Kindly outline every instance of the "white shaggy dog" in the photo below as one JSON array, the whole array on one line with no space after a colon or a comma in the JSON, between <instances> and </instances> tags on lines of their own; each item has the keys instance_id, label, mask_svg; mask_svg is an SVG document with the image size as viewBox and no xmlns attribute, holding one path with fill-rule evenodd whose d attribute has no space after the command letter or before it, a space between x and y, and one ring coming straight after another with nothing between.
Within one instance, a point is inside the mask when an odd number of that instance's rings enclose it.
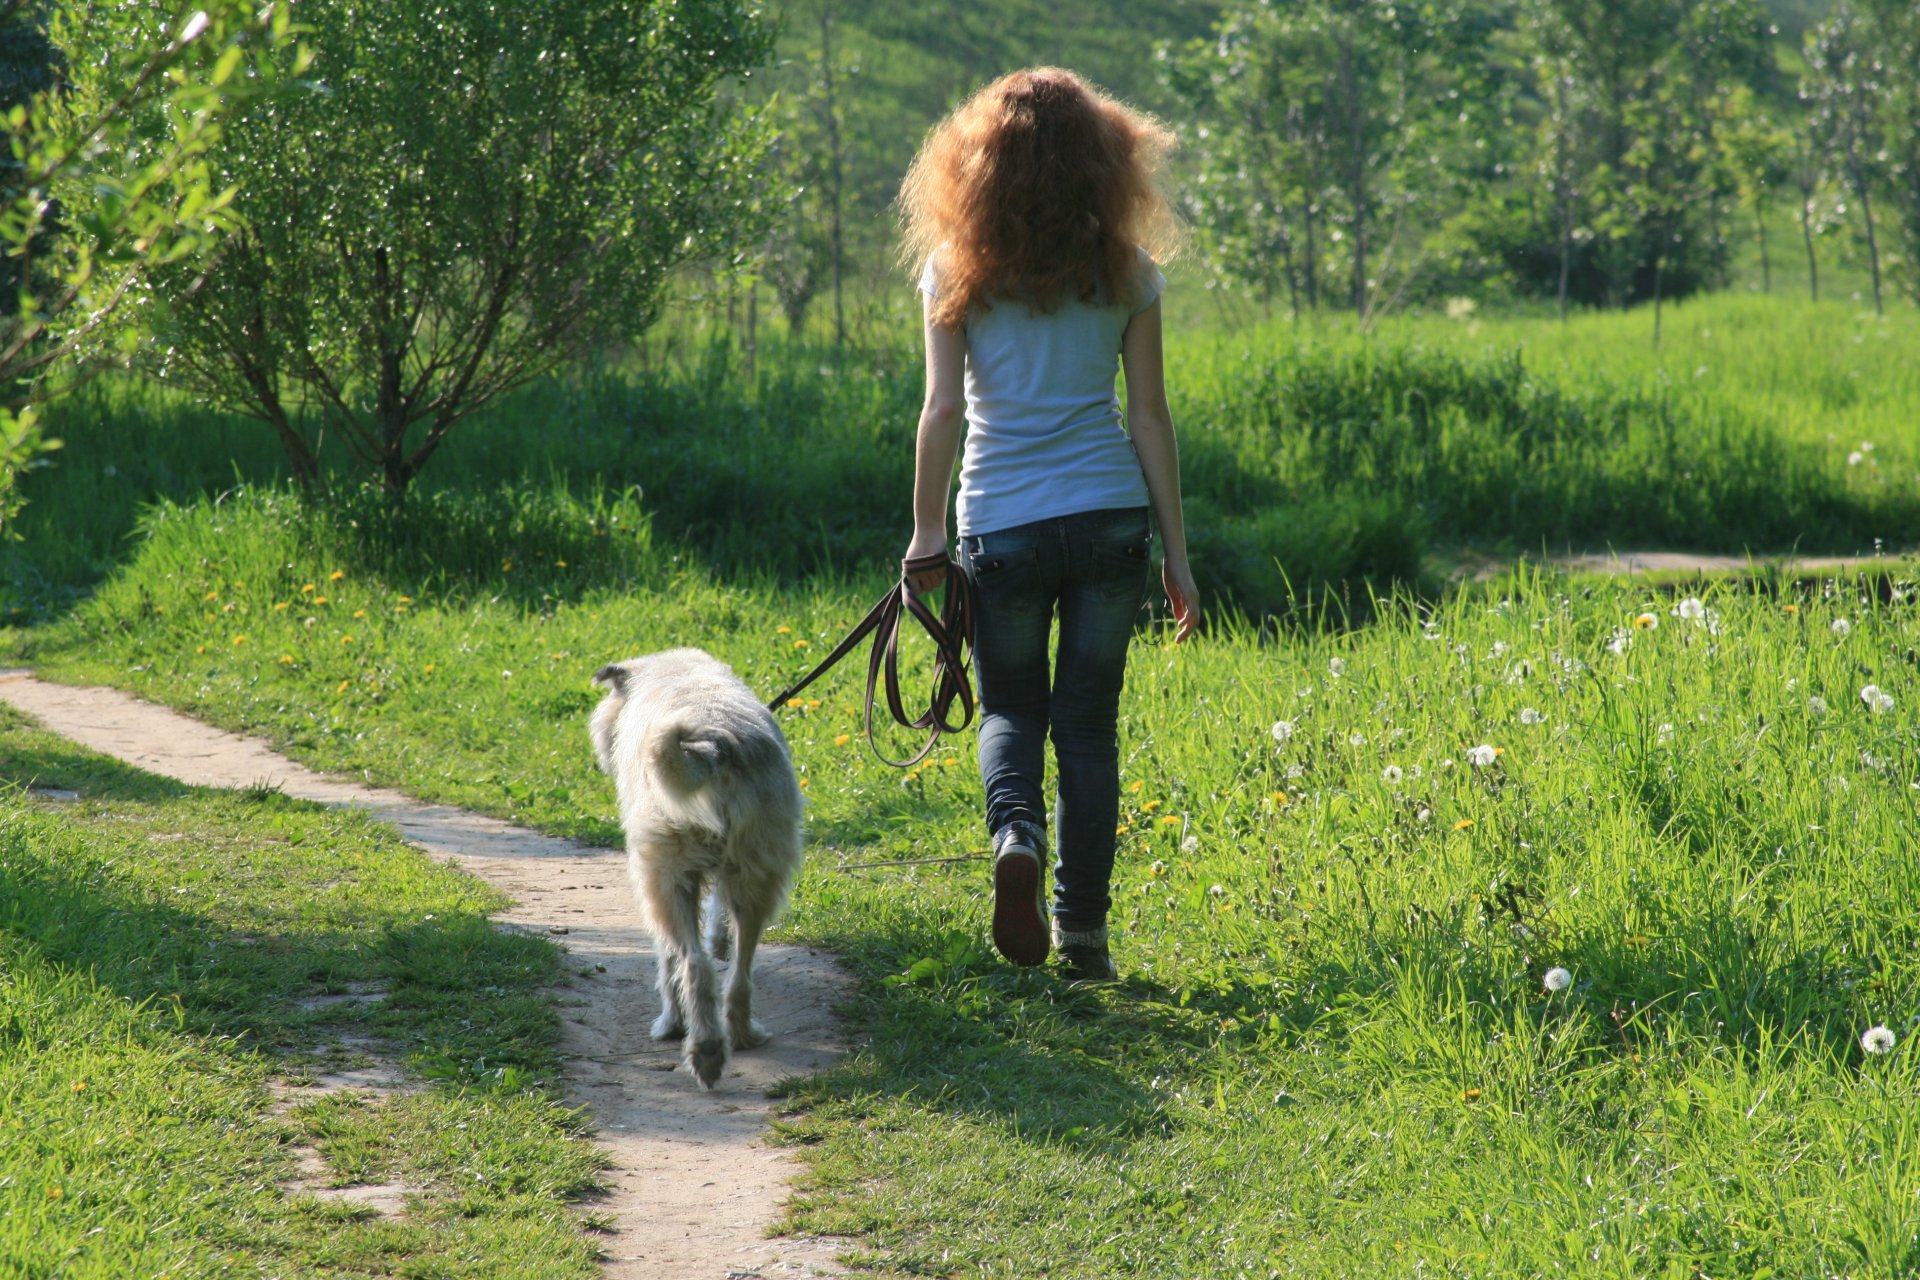
<instances>
[{"instance_id":1,"label":"white shaggy dog","mask_svg":"<svg viewBox=\"0 0 1920 1280\"><path fill-rule=\"evenodd\" d=\"M768 1034L752 1017L752 963L761 934L781 909L802 859L801 796L786 742L772 715L728 666L698 649L676 649L605 666L593 679L609 691L593 714L589 730L600 767L614 779L633 885L657 944L662 1011L650 1030L655 1039L685 1038L684 1061L703 1087L715 1085L733 1049L763 1045ZM734 956L722 1023L714 958L723 959ZM701 903L709 886L715 899L709 934L712 957L700 934Z\"/></svg>"}]
</instances>

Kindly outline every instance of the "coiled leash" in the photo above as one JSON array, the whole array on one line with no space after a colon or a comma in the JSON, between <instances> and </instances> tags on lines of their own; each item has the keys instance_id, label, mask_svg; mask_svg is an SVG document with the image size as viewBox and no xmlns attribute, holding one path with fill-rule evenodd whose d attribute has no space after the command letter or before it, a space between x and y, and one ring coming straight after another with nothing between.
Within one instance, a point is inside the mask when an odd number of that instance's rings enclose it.
<instances>
[{"instance_id":1,"label":"coiled leash","mask_svg":"<svg viewBox=\"0 0 1920 1280\"><path fill-rule=\"evenodd\" d=\"M881 597L852 631L806 676L766 704L775 713L872 635L864 707L865 731L870 748L881 762L903 769L917 764L931 754L941 735L961 732L972 720L975 698L968 676L974 632L974 587L964 571L943 553L903 561L901 582ZM932 639L936 652L936 669L932 695L926 711L910 720L901 696L898 667L899 633L903 614L911 614ZM928 731L928 738L920 750L906 760L893 760L879 749L873 731L875 693L883 675L887 706L894 720L903 727ZM944 567L945 589L941 613L938 617L906 584L909 576ZM957 723L951 717L956 701L961 709Z\"/></svg>"}]
</instances>

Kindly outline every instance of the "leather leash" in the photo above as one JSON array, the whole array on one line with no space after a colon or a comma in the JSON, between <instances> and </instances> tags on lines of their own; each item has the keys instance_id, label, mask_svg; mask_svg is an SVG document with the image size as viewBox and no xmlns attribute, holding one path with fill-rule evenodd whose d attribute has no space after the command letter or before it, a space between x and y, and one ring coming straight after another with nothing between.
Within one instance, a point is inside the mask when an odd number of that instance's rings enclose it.
<instances>
[{"instance_id":1,"label":"leather leash","mask_svg":"<svg viewBox=\"0 0 1920 1280\"><path fill-rule=\"evenodd\" d=\"M974 632L974 587L963 570L943 553L902 562L902 581L883 595L847 636L807 676L766 703L775 713L850 653L871 634L864 709L866 737L877 759L894 767L909 768L929 756L942 734L958 733L968 727L974 712L974 695L968 676ZM905 614L910 614L930 636L936 649L936 675L927 711L910 719L901 696L898 666L900 628ZM883 679L888 710L896 722L906 728L926 730L929 738L919 751L906 760L893 760L882 752L875 741L873 729L875 694ZM938 616L907 587L906 577L943 566L947 570L942 611ZM955 723L951 712L958 701L961 715Z\"/></svg>"}]
</instances>

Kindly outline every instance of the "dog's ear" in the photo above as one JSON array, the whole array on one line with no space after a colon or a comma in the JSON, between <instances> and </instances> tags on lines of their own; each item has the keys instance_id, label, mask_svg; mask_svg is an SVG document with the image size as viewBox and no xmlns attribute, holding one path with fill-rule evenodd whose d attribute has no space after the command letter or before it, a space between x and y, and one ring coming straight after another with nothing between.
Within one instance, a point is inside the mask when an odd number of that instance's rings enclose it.
<instances>
[{"instance_id":1,"label":"dog's ear","mask_svg":"<svg viewBox=\"0 0 1920 1280\"><path fill-rule=\"evenodd\" d=\"M604 666L593 675L593 683L616 693L624 695L627 691L627 682L629 674L624 664L615 663Z\"/></svg>"}]
</instances>

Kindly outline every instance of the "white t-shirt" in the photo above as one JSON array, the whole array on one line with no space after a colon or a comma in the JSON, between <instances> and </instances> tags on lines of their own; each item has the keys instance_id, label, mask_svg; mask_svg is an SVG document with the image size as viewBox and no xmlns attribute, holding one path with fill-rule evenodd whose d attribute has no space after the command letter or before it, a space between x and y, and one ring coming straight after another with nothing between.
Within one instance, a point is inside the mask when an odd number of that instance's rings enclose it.
<instances>
[{"instance_id":1,"label":"white t-shirt","mask_svg":"<svg viewBox=\"0 0 1920 1280\"><path fill-rule=\"evenodd\" d=\"M1122 336L1133 314L1153 304L1164 287L1164 276L1143 249L1138 256L1144 283L1133 306L1090 304L1068 297L1051 313L1038 312L1023 302L1003 300L971 312L966 321L965 395L967 424L956 516L960 536L975 536L1043 519L1087 511L1147 506L1145 479L1123 422L1115 387ZM938 295L937 254L926 263L918 285L922 293Z\"/></svg>"}]
</instances>

